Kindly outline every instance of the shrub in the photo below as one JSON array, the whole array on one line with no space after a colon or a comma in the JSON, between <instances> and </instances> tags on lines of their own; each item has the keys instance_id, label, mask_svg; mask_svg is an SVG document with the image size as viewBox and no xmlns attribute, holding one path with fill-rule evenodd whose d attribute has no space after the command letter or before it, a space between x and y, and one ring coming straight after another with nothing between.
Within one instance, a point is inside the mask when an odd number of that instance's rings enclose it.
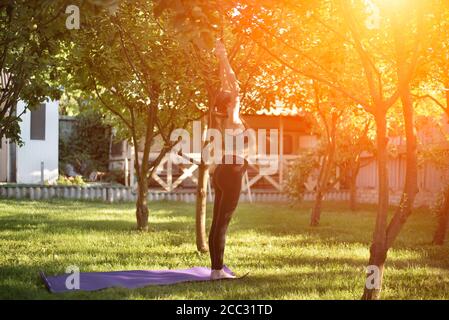
<instances>
[{"instance_id":1,"label":"shrub","mask_svg":"<svg viewBox=\"0 0 449 320\"><path fill-rule=\"evenodd\" d=\"M125 184L125 179L123 170L111 170L106 174L102 180L105 182L114 183Z\"/></svg>"},{"instance_id":2,"label":"shrub","mask_svg":"<svg viewBox=\"0 0 449 320\"><path fill-rule=\"evenodd\" d=\"M305 185L315 169L319 166L318 158L311 152L303 154L297 159L296 158L289 168L287 175L286 184L285 189L287 194L293 199L299 202L303 200L304 194L307 190Z\"/></svg>"},{"instance_id":3,"label":"shrub","mask_svg":"<svg viewBox=\"0 0 449 320\"><path fill-rule=\"evenodd\" d=\"M89 110L81 112L76 118L76 122L74 130L68 139L60 139L59 145L60 153L60 171L65 172L66 164L70 164L74 167L75 171L87 178L92 171L107 171L109 158L110 127L103 123L103 118L100 112L93 110Z\"/></svg>"},{"instance_id":4,"label":"shrub","mask_svg":"<svg viewBox=\"0 0 449 320\"><path fill-rule=\"evenodd\" d=\"M57 185L60 185L65 186L63 185L70 186L82 186L86 184L82 177L83 176L69 177L68 177L61 175L58 178L58 180L56 182Z\"/></svg>"}]
</instances>

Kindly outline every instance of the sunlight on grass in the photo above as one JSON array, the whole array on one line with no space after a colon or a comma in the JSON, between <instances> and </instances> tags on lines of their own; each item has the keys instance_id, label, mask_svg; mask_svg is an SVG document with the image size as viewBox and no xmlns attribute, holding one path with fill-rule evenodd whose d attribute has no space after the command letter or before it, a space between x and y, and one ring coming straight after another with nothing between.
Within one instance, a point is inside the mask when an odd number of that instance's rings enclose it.
<instances>
[{"instance_id":1,"label":"sunlight on grass","mask_svg":"<svg viewBox=\"0 0 449 320\"><path fill-rule=\"evenodd\" d=\"M247 299L359 299L363 289L365 265L368 259L370 242L374 220L374 209L368 206L355 213L349 213L342 204L330 204L325 207L321 227L309 228L309 204L293 207L274 205L240 205L230 226L225 259L227 265L240 274L250 272L246 279L222 283L193 283L168 286L155 286L132 290L116 288L92 293L77 292L59 295L48 294L37 275L41 269L50 274L63 273L68 265L78 265L82 271L105 271L118 270L184 268L209 265L209 256L195 252L194 205L172 202L154 202L150 208L150 232L144 233L136 232L133 204L107 204L80 202L53 201L48 203L25 201L0 201L0 298L65 299ZM435 218L428 212L419 210L410 220L395 247L389 254L386 270L383 299L449 299L449 248L445 246L440 248L430 245Z\"/></svg>"}]
</instances>

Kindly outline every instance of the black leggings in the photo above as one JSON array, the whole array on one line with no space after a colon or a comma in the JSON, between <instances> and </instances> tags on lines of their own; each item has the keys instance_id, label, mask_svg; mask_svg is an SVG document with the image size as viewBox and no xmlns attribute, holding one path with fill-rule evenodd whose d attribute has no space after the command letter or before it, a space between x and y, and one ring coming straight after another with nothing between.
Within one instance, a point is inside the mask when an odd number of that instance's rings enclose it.
<instances>
[{"instance_id":1,"label":"black leggings","mask_svg":"<svg viewBox=\"0 0 449 320\"><path fill-rule=\"evenodd\" d=\"M240 195L243 175L246 169L246 165L242 164L220 164L215 169L212 180L215 192L215 196L212 223L209 235L209 246L211 261L212 270L219 270L223 268L223 261L227 228L238 203Z\"/></svg>"}]
</instances>

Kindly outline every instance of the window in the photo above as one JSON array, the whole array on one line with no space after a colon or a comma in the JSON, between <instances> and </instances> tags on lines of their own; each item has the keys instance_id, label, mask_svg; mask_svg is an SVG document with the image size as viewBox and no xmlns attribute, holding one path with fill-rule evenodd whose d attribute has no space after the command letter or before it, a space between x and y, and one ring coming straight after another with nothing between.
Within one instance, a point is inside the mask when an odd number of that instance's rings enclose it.
<instances>
[{"instance_id":1,"label":"window","mask_svg":"<svg viewBox=\"0 0 449 320\"><path fill-rule=\"evenodd\" d=\"M46 106L45 104L41 104L37 107L32 109L31 112L30 140L45 140L45 136L46 116Z\"/></svg>"},{"instance_id":2,"label":"window","mask_svg":"<svg viewBox=\"0 0 449 320\"><path fill-rule=\"evenodd\" d=\"M122 156L125 150L124 149L124 143L123 141L119 141L121 142L112 143L111 150L111 155L114 156Z\"/></svg>"}]
</instances>

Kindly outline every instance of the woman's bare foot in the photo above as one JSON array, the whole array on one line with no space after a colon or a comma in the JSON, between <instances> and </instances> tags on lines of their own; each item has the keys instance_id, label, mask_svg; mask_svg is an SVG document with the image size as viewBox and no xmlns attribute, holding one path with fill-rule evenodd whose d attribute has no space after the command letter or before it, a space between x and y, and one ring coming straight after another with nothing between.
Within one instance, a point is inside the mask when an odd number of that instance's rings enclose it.
<instances>
[{"instance_id":1,"label":"woman's bare foot","mask_svg":"<svg viewBox=\"0 0 449 320\"><path fill-rule=\"evenodd\" d=\"M221 270L212 270L211 273L210 279L213 280L226 279L230 279L237 278L235 277L237 276L226 273L223 269L219 269Z\"/></svg>"}]
</instances>

